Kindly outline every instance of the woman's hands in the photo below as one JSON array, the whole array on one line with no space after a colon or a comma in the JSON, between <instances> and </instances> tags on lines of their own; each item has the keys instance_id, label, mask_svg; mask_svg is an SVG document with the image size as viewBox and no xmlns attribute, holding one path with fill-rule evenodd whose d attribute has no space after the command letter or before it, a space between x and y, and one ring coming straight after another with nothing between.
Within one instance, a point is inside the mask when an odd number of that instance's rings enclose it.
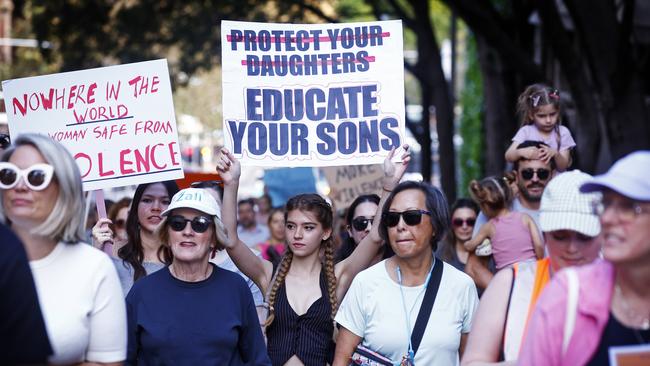
<instances>
[{"instance_id":1,"label":"woman's hands","mask_svg":"<svg viewBox=\"0 0 650 366\"><path fill-rule=\"evenodd\" d=\"M227 148L222 148L219 156L217 160L217 164L216 168L221 178L224 183L224 186L233 185L233 184L238 185L241 174L241 166L239 161Z\"/></svg>"},{"instance_id":2,"label":"woman's hands","mask_svg":"<svg viewBox=\"0 0 650 366\"><path fill-rule=\"evenodd\" d=\"M386 158L383 163L384 176L382 182L382 188L386 191L392 191L399 183L407 168L411 158L410 151L410 147L406 144L402 145L403 151L400 158L400 161L394 163L393 159L396 153L395 147L393 147Z\"/></svg>"},{"instance_id":3,"label":"woman's hands","mask_svg":"<svg viewBox=\"0 0 650 366\"><path fill-rule=\"evenodd\" d=\"M100 218L92 228L92 241L93 246L101 250L106 243L112 243L114 232L110 229L109 224L113 224L111 220L107 218Z\"/></svg>"}]
</instances>

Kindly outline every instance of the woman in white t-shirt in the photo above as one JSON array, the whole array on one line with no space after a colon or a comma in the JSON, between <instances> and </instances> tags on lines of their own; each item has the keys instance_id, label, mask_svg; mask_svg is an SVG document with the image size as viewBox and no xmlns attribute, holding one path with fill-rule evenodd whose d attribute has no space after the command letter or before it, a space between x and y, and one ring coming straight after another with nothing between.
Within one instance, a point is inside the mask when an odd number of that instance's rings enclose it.
<instances>
[{"instance_id":1,"label":"woman in white t-shirt","mask_svg":"<svg viewBox=\"0 0 650 366\"><path fill-rule=\"evenodd\" d=\"M0 163L0 221L10 226L24 244L30 263L47 331L54 353L48 360L50 364L83 364L120 365L126 356L126 312L118 277L111 261L106 254L80 241L84 236L84 199L80 174L74 159L62 145L46 136L34 134L24 134L15 139L15 145L5 152Z\"/></svg>"},{"instance_id":2,"label":"woman in white t-shirt","mask_svg":"<svg viewBox=\"0 0 650 366\"><path fill-rule=\"evenodd\" d=\"M448 205L442 193L426 183L409 181L399 184L388 198L383 210L379 228L382 238L391 245L395 255L358 274L354 280L340 307L335 319L341 326L338 337L334 365L347 365L356 346L360 343L397 363L404 362L408 365L458 365L478 302L475 285L469 276L433 256L437 245L448 229L449 223ZM419 346L415 352L411 342L411 337L431 274L435 266L443 266L440 284L430 315Z\"/></svg>"}]
</instances>

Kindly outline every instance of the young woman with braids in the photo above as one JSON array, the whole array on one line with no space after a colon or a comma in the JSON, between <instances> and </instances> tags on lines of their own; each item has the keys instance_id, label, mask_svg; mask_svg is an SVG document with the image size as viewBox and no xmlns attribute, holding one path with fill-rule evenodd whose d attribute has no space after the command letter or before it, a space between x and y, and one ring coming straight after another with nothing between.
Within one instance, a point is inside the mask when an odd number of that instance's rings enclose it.
<instances>
[{"instance_id":1,"label":"young woman with braids","mask_svg":"<svg viewBox=\"0 0 650 366\"><path fill-rule=\"evenodd\" d=\"M254 255L245 244L238 240L232 240L233 245L227 248L232 259L243 272L256 282L262 291L269 294L270 313L266 323L267 327L268 351L273 365L324 365L331 361L332 351L333 319L339 304L356 274L367 267L381 247L382 241L379 236L377 225L373 225L370 234L366 236L348 258L335 265L333 260L334 252L332 237L332 227L333 215L331 207L323 198L315 194L303 194L291 198L287 203L285 214L285 226L287 249L274 278L271 263ZM235 212L239 179L241 173L239 162L228 150L222 149L217 169L225 184L223 220L228 232L236 234L236 221ZM383 196L381 204L401 178L410 160L410 152L406 144L398 164L391 161L395 153L394 148L384 162Z\"/></svg>"}]
</instances>

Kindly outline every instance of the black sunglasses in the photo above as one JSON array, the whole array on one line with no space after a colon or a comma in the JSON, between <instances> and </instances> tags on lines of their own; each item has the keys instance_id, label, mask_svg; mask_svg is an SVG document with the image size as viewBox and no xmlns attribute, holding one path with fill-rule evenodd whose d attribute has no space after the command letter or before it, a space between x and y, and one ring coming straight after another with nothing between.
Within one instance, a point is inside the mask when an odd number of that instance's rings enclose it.
<instances>
[{"instance_id":1,"label":"black sunglasses","mask_svg":"<svg viewBox=\"0 0 650 366\"><path fill-rule=\"evenodd\" d=\"M116 228L120 228L120 229L124 227L126 223L125 220L121 219L117 219L114 223L114 225Z\"/></svg>"},{"instance_id":2,"label":"black sunglasses","mask_svg":"<svg viewBox=\"0 0 650 366\"><path fill-rule=\"evenodd\" d=\"M175 231L179 232L184 230L188 222L190 222L192 230L197 233L203 233L209 229L211 222L210 218L203 216L196 216L191 220L179 215L174 215L169 217L167 222L170 228Z\"/></svg>"},{"instance_id":3,"label":"black sunglasses","mask_svg":"<svg viewBox=\"0 0 650 366\"><path fill-rule=\"evenodd\" d=\"M357 231L361 231L366 230L367 227L372 224L372 222L373 218L369 218L361 217L362 216L355 218L352 220L352 227Z\"/></svg>"},{"instance_id":4,"label":"black sunglasses","mask_svg":"<svg viewBox=\"0 0 650 366\"><path fill-rule=\"evenodd\" d=\"M535 174L537 175L538 179L542 180L546 180L549 178L550 174L550 170L546 169L537 169L527 168L520 171L521 175L523 179L527 180L531 180Z\"/></svg>"},{"instance_id":5,"label":"black sunglasses","mask_svg":"<svg viewBox=\"0 0 650 366\"><path fill-rule=\"evenodd\" d=\"M401 212L387 212L383 213L382 218L385 223L388 227L393 227L399 224L400 215L406 224L410 226L418 225L421 221L422 217L422 214L431 215L431 212L424 210L419 210L409 210Z\"/></svg>"},{"instance_id":6,"label":"black sunglasses","mask_svg":"<svg viewBox=\"0 0 650 366\"><path fill-rule=\"evenodd\" d=\"M467 224L467 226L472 227L475 225L476 220L472 218L465 219L457 218L452 220L452 225L456 227L461 227L464 225L462 224Z\"/></svg>"},{"instance_id":7,"label":"black sunglasses","mask_svg":"<svg viewBox=\"0 0 650 366\"><path fill-rule=\"evenodd\" d=\"M9 135L7 134L2 133L1 135L0 133L0 148L5 149L7 149L11 144L11 140Z\"/></svg>"}]
</instances>

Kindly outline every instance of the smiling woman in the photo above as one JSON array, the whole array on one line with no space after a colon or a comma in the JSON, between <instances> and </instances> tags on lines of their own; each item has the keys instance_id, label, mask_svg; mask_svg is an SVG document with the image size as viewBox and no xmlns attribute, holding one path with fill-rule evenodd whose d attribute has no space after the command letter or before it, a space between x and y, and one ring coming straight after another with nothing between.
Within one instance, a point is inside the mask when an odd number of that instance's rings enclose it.
<instances>
[{"instance_id":1,"label":"smiling woman","mask_svg":"<svg viewBox=\"0 0 650 366\"><path fill-rule=\"evenodd\" d=\"M166 210L160 215L164 218L156 233L159 240L162 244L169 267L146 277L135 284L126 299L129 325L127 364L155 364L270 365L259 324L252 295L248 286L239 275L210 263L209 256L219 250L229 240L221 219L221 210L215 199L204 189L188 188L177 193Z\"/></svg>"},{"instance_id":2,"label":"smiling woman","mask_svg":"<svg viewBox=\"0 0 650 366\"><path fill-rule=\"evenodd\" d=\"M160 243L153 233L162 220L161 213L168 207L171 197L178 191L178 187L174 181L165 181L157 183L147 183L139 185L136 189L126 221L126 228L127 242L118 251L119 258L112 258L120 279L124 295L128 294L132 284L147 275L159 270L164 267L164 259L159 255ZM112 238L112 232L108 225L104 225L109 220L100 220L93 228L93 237L94 241L101 243Z\"/></svg>"}]
</instances>

